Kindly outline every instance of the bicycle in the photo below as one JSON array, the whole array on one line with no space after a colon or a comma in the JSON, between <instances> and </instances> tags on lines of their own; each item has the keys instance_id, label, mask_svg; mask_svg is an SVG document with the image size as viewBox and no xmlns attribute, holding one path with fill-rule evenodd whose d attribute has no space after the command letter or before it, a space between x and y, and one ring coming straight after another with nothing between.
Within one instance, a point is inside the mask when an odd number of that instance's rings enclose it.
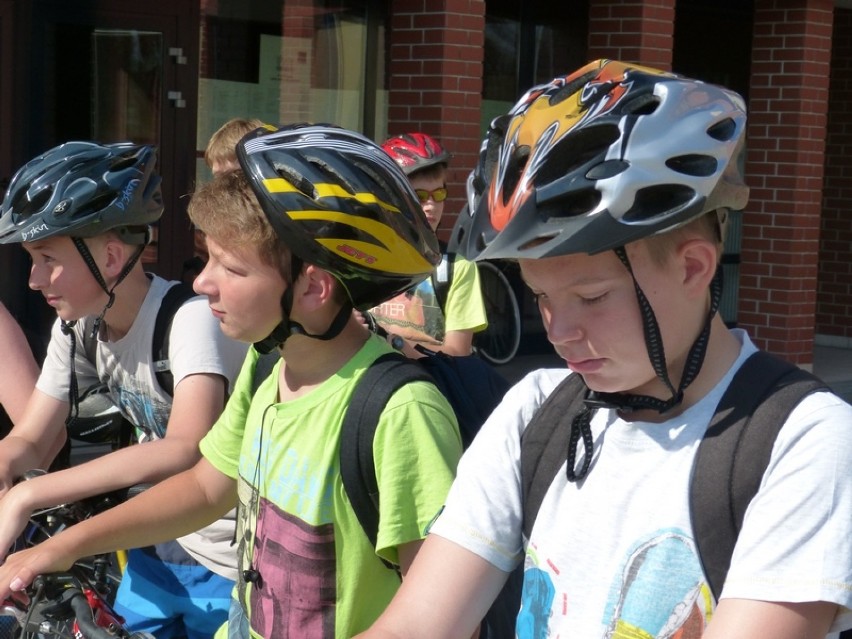
<instances>
[{"instance_id":1,"label":"bicycle","mask_svg":"<svg viewBox=\"0 0 852 639\"><path fill-rule=\"evenodd\" d=\"M477 263L488 325L486 329L474 335L474 348L483 358L496 365L506 364L514 358L519 348L522 328L519 303L509 280L500 268L494 264L486 261Z\"/></svg>"},{"instance_id":2,"label":"bicycle","mask_svg":"<svg viewBox=\"0 0 852 639\"><path fill-rule=\"evenodd\" d=\"M130 632L123 625L123 619L113 610L112 605L120 579L120 572L111 553L80 559L68 572L39 575L25 591L16 592L0 603L0 639L154 639L149 633ZM72 503L45 509L33 513L25 530L13 546L12 551L34 546L68 527L115 505L128 497L128 491L117 491ZM30 471L23 480L42 474L45 471ZM135 487L127 490L139 490L145 487Z\"/></svg>"}]
</instances>

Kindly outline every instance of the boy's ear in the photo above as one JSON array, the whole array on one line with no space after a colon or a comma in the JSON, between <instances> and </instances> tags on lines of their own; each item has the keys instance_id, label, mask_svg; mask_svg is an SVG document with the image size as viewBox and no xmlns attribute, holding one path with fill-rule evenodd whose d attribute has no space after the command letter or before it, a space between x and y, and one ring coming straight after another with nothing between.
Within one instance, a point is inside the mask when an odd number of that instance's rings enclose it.
<instances>
[{"instance_id":1,"label":"boy's ear","mask_svg":"<svg viewBox=\"0 0 852 639\"><path fill-rule=\"evenodd\" d=\"M308 312L315 311L334 299L335 289L338 281L328 272L314 265L305 265L300 275L294 283L295 292L303 304L303 308Z\"/></svg>"},{"instance_id":2,"label":"boy's ear","mask_svg":"<svg viewBox=\"0 0 852 639\"><path fill-rule=\"evenodd\" d=\"M719 262L718 250L715 244L704 239L692 238L683 242L678 249L677 256L682 268L684 286L690 291L703 296L709 287L714 276Z\"/></svg>"},{"instance_id":3,"label":"boy's ear","mask_svg":"<svg viewBox=\"0 0 852 639\"><path fill-rule=\"evenodd\" d=\"M104 278L117 277L125 265L129 256L129 252L135 248L130 246L110 234L102 238L103 242L102 247L104 261L102 271Z\"/></svg>"}]
</instances>

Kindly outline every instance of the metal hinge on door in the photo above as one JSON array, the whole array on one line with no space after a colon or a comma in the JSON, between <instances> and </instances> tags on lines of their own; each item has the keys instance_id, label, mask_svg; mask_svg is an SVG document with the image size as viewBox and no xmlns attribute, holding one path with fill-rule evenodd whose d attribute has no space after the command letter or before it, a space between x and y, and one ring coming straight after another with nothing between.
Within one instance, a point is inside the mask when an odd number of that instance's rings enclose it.
<instances>
[{"instance_id":1,"label":"metal hinge on door","mask_svg":"<svg viewBox=\"0 0 852 639\"><path fill-rule=\"evenodd\" d=\"M175 108L185 108L186 104L185 98L183 99L181 91L168 91L167 97L172 103Z\"/></svg>"},{"instance_id":2,"label":"metal hinge on door","mask_svg":"<svg viewBox=\"0 0 852 639\"><path fill-rule=\"evenodd\" d=\"M182 48L178 47L170 47L168 52L169 56L174 58L175 62L178 64L187 64L187 59Z\"/></svg>"}]
</instances>

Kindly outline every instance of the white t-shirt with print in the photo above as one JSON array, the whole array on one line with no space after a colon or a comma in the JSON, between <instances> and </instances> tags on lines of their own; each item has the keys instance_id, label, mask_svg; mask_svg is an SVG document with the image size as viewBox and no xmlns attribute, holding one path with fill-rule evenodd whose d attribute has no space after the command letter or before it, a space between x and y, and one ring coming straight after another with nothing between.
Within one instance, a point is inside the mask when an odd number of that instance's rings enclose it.
<instances>
[{"instance_id":1,"label":"white t-shirt with print","mask_svg":"<svg viewBox=\"0 0 852 639\"><path fill-rule=\"evenodd\" d=\"M567 374L568 370L542 370L529 374L509 392L462 459L445 510L430 530L476 553L504 571L511 571L526 550L523 602L517 625L518 637L657 637L668 636L699 637L715 606L695 547L688 509L688 495L694 455L718 403L738 366L756 349L743 331L734 331L744 346L733 368L703 400L663 424L621 420L614 411L598 410L590 423L594 437L593 463L587 477L579 483L568 483L563 467L545 496L527 544L522 542L520 436L536 409ZM777 438L760 490L749 506L721 597L785 602L830 601L842 606L831 631L852 628L852 408L833 394L822 392L807 396L793 412Z\"/></svg>"}]
</instances>

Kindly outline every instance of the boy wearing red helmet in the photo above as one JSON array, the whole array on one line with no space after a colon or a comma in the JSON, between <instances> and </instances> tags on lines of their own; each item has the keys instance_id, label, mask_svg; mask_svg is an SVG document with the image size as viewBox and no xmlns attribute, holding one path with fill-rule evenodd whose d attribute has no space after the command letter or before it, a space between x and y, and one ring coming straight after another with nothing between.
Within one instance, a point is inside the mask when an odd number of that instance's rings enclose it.
<instances>
[{"instance_id":1,"label":"boy wearing red helmet","mask_svg":"<svg viewBox=\"0 0 852 639\"><path fill-rule=\"evenodd\" d=\"M417 344L452 355L467 355L471 353L474 334L485 329L487 322L479 281L478 271L473 263L458 255L445 254L434 275L414 288L370 310L371 315L390 335L391 342L412 358L422 356L412 347ZM447 196L446 175L450 155L434 137L419 132L390 137L381 146L403 170L415 192L432 230L436 231L441 221Z\"/></svg>"}]
</instances>

